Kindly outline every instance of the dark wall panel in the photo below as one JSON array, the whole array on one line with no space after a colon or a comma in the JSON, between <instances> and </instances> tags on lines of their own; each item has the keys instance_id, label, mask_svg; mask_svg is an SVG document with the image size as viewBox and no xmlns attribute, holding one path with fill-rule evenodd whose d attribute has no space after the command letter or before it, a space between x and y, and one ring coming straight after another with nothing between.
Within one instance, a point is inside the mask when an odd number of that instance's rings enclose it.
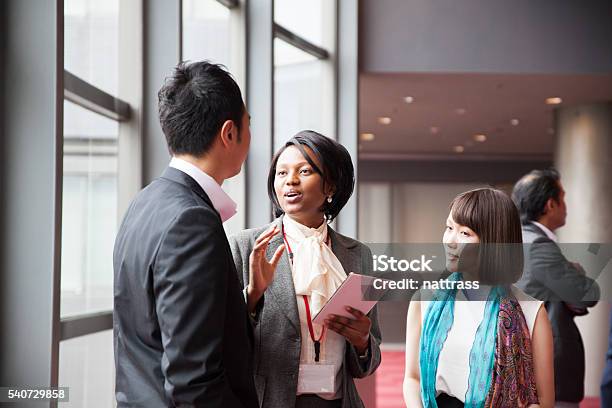
<instances>
[{"instance_id":1,"label":"dark wall panel","mask_svg":"<svg viewBox=\"0 0 612 408\"><path fill-rule=\"evenodd\" d=\"M460 0L361 0L360 45L361 67L364 72L492 72L515 73L577 73L612 72L612 2L605 0L583 2L571 0Z\"/></svg>"}]
</instances>

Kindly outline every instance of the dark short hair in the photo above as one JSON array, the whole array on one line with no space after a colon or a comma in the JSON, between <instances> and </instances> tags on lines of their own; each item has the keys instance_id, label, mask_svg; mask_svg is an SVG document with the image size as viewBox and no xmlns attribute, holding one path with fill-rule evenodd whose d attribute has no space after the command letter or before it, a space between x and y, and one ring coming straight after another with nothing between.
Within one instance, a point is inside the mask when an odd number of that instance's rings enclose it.
<instances>
[{"instance_id":1,"label":"dark short hair","mask_svg":"<svg viewBox=\"0 0 612 408\"><path fill-rule=\"evenodd\" d=\"M324 202L322 208L323 213L328 221L333 220L347 203L353 192L355 183L354 170L351 157L345 147L333 140L314 131L305 130L298 133L288 141L273 156L268 175L268 194L273 206L273 210L275 217L282 215L283 211L276 196L274 185L277 163L280 156L288 147L293 146L297 148L312 167L314 171L321 175L323 182L322 189L332 186L334 192L331 203ZM305 147L310 149L322 167L317 166L307 153Z\"/></svg>"},{"instance_id":2,"label":"dark short hair","mask_svg":"<svg viewBox=\"0 0 612 408\"><path fill-rule=\"evenodd\" d=\"M170 152L174 154L188 154L199 157L209 150L224 122L231 119L240 131L242 117L244 113L244 105L240 89L224 66L206 61L197 62L181 62L175 68L172 74L165 82L158 94L159 106L159 118L162 129L165 135Z\"/></svg>"},{"instance_id":3,"label":"dark short hair","mask_svg":"<svg viewBox=\"0 0 612 408\"><path fill-rule=\"evenodd\" d=\"M518 210L508 195L502 191L491 188L480 188L459 194L450 204L451 216L456 223L469 227L479 236L478 252L476 266L477 274L482 284L507 284L516 282L522 276L523 264L522 231Z\"/></svg>"},{"instance_id":4,"label":"dark short hair","mask_svg":"<svg viewBox=\"0 0 612 408\"><path fill-rule=\"evenodd\" d=\"M532 221L537 221L544 213L547 201L552 198L559 203L561 189L559 183L560 175L554 168L544 170L533 170L524 176L515 184L512 194L512 198L519 211L522 223L525 224Z\"/></svg>"}]
</instances>

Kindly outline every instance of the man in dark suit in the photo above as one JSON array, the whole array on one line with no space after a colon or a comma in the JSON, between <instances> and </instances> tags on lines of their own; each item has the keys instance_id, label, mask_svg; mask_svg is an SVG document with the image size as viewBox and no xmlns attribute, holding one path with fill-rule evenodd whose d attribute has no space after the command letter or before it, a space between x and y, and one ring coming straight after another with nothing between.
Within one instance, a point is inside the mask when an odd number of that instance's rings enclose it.
<instances>
[{"instance_id":1,"label":"man in dark suit","mask_svg":"<svg viewBox=\"0 0 612 408\"><path fill-rule=\"evenodd\" d=\"M589 307L594 307L599 297L599 288L595 281L586 276L584 270L579 264L568 261L560 250L554 231L565 224L567 212L564 199L565 195L558 173L554 170L535 170L522 177L514 186L512 197L519 210L523 227L523 241L525 245L525 267L523 276L517 285L529 295L544 301L553 330L554 348L555 392L556 407L577 407L584 396L585 357L583 344L580 333L574 321L574 317L586 315Z\"/></svg>"},{"instance_id":2,"label":"man in dark suit","mask_svg":"<svg viewBox=\"0 0 612 408\"><path fill-rule=\"evenodd\" d=\"M249 119L239 88L229 74L220 66L205 62L178 65L159 93L159 117L173 159L164 173L141 191L130 205L117 236L114 251L114 343L116 374L116 399L119 407L258 407L252 372L251 350L253 339L242 287L239 282L222 222L234 214L236 206L220 187L224 180L238 174L247 154L250 142Z\"/></svg>"}]
</instances>

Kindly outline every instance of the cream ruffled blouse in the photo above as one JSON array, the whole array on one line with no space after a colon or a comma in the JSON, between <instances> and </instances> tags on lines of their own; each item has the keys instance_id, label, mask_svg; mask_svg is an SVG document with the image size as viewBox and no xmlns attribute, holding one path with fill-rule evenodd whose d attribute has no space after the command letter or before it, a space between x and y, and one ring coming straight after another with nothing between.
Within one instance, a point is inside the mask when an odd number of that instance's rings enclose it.
<instances>
[{"instance_id":1,"label":"cream ruffled blouse","mask_svg":"<svg viewBox=\"0 0 612 408\"><path fill-rule=\"evenodd\" d=\"M314 344L310 336L303 294L308 297L312 317L314 317L341 284L347 276L340 262L331 249L331 242L328 243L328 227L325 221L317 228L310 228L295 221L288 216L283 216L283 224L285 237L293 254L292 271L301 329L301 343L300 364L314 364ZM330 330L327 330L321 344L320 362L335 365L336 371L336 391L332 394L318 394L319 397L330 400L342 398L342 366L344 359L346 338ZM315 338L319 338L323 329L320 325L314 324Z\"/></svg>"}]
</instances>

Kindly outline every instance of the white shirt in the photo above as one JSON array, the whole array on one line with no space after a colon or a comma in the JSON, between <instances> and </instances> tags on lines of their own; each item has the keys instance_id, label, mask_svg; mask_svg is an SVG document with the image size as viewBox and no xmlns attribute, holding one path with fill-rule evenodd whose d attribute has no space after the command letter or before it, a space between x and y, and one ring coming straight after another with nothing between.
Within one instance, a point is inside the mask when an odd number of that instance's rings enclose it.
<instances>
[{"instance_id":1,"label":"white shirt","mask_svg":"<svg viewBox=\"0 0 612 408\"><path fill-rule=\"evenodd\" d=\"M457 290L454 312L454 320L446 340L440 353L436 377L436 396L443 393L465 402L465 395L467 391L470 366L469 356L478 327L483 318L486 301L466 301L463 291ZM512 292L520 304L523 313L531 336L533 331L537 314L543 302L535 299L526 294L516 287L512 286ZM423 300L421 304L421 322L422 326L430 302ZM490 288L482 285L481 289Z\"/></svg>"},{"instance_id":2,"label":"white shirt","mask_svg":"<svg viewBox=\"0 0 612 408\"><path fill-rule=\"evenodd\" d=\"M213 178L194 165L182 159L175 157L173 157L170 162L169 166L185 173L197 182L210 199L215 209L220 215L222 222L226 221L236 214L237 205Z\"/></svg>"},{"instance_id":3,"label":"white shirt","mask_svg":"<svg viewBox=\"0 0 612 408\"><path fill-rule=\"evenodd\" d=\"M548 228L542 224L535 221L531 221L531 222L543 231L547 236L551 240L556 243L558 242L558 238L554 232L553 232Z\"/></svg>"}]
</instances>

